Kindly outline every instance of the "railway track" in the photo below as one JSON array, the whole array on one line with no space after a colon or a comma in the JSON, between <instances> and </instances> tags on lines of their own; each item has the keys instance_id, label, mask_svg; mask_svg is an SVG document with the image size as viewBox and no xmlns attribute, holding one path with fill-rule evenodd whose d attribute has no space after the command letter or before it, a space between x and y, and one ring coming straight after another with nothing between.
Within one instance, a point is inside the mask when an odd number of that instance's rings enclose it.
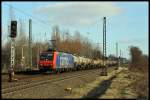
<instances>
[{"instance_id":1,"label":"railway track","mask_svg":"<svg viewBox=\"0 0 150 100\"><path fill-rule=\"evenodd\" d=\"M88 75L93 73L94 72L95 72L95 70L93 71L87 72L86 74L82 74L84 73L82 72L75 74L74 74L70 76L66 76L68 75L61 77L63 78L56 79L58 78L49 80L49 78L41 79L43 80L38 80L31 82L26 82L14 84L12 84L6 87L2 87L2 94L6 94L11 93L16 91L25 89L36 86L43 84L57 82L57 81L61 81L73 78L78 77L84 77L85 75L88 76Z\"/></svg>"},{"instance_id":2,"label":"railway track","mask_svg":"<svg viewBox=\"0 0 150 100\"><path fill-rule=\"evenodd\" d=\"M93 74L97 75L95 76L99 75L99 70L95 69L97 70L93 69L95 70L89 70L88 72L86 71L81 71L80 73L76 73L75 75L75 72L72 76L72 73L69 77L68 75L69 74L67 74L61 78L58 79L56 78L50 80L48 77L40 80L36 80L31 82L31 81L24 82L22 83L12 84L8 86L2 87L2 95L3 95L15 92L17 91L26 89L37 86L44 84L51 83L57 83L62 81L69 80L76 78L83 77L88 77L88 75ZM108 72L113 70L115 68L109 68ZM57 75L56 77L58 77ZM84 72L86 73L83 73Z\"/></svg>"},{"instance_id":3,"label":"railway track","mask_svg":"<svg viewBox=\"0 0 150 100\"><path fill-rule=\"evenodd\" d=\"M26 74L21 74L21 71L20 74L17 74L16 72L16 78L21 81L25 81L23 80L27 81L31 81L26 79L30 79L33 80L31 79L36 78L42 75L43 75L43 77L46 75L39 73L41 72L35 72L38 74L33 74L32 76L31 71L29 75L28 73L27 75L27 72L23 72L26 73ZM7 84L8 80L6 77L8 77L8 76L6 73L5 78L2 78L2 82L6 82ZM62 72L58 74L65 73L71 73L69 72L73 73L71 72L77 72L75 71L70 71L66 72ZM88 70L94 70L92 69L85 69ZM78 70L81 71L82 71L82 70ZM50 73L53 74L55 73ZM96 67L95 69L97 69ZM56 72L55 74L57 74ZM83 71L84 71L85 70L83 70ZM19 76L19 77L18 78L18 76ZM21 76L21 77L20 78L20 76Z\"/></svg>"},{"instance_id":4,"label":"railway track","mask_svg":"<svg viewBox=\"0 0 150 100\"><path fill-rule=\"evenodd\" d=\"M17 79L19 80L17 81L21 83L14 82L10 83L7 81L8 82L3 82L2 87L2 89L9 88L15 86L17 86L24 82L32 82L30 81L34 82L43 80L43 78L46 79L54 78L54 79L58 77L57 75L66 75L67 77L69 73L70 74L77 73L75 71L73 72L62 73L56 74L48 74L44 75L42 74L38 75L34 76L36 75L32 76L23 76L22 78L22 76L18 78ZM79 73L81 73L85 72L85 70L80 70ZM92 70L96 70L98 69L94 69ZM65 76L61 76L63 77Z\"/></svg>"}]
</instances>

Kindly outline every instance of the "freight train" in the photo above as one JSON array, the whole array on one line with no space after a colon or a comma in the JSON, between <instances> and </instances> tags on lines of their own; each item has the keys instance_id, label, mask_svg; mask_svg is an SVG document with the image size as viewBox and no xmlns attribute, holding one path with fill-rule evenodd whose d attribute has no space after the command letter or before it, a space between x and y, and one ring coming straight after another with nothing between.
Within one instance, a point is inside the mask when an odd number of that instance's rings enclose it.
<instances>
[{"instance_id":1,"label":"freight train","mask_svg":"<svg viewBox=\"0 0 150 100\"><path fill-rule=\"evenodd\" d=\"M93 59L88 58L75 55L68 53L57 51L48 51L40 53L40 58L38 62L39 68L39 69L41 72L45 71L49 71L47 70L58 73L66 71L71 71L76 70L87 69L98 68L102 67L103 63L104 62L100 59L95 60ZM118 63L115 61L106 61L105 63L109 66L115 65Z\"/></svg>"}]
</instances>

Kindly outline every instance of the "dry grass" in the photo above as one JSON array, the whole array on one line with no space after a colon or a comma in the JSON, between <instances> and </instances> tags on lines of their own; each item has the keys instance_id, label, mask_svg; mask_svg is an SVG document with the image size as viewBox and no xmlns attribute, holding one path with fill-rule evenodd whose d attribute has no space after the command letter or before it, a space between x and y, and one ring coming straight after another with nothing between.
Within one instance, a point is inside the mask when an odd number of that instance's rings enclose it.
<instances>
[{"instance_id":1,"label":"dry grass","mask_svg":"<svg viewBox=\"0 0 150 100\"><path fill-rule=\"evenodd\" d=\"M148 97L148 91L149 93L148 89L149 91L148 80L148 73L143 74L145 73L141 73L140 72L141 76L139 76L137 80L133 83L133 89L135 90L138 95L138 97Z\"/></svg>"},{"instance_id":2,"label":"dry grass","mask_svg":"<svg viewBox=\"0 0 150 100\"><path fill-rule=\"evenodd\" d=\"M107 98L109 99L120 98L118 99L123 98L128 99L132 99L137 97L136 93L132 90L130 85L135 81L134 78L135 77L131 77L129 72L127 70L125 71L124 71L117 75L117 77L113 80L111 85L108 89L105 94L100 97L101 98L105 99Z\"/></svg>"},{"instance_id":3,"label":"dry grass","mask_svg":"<svg viewBox=\"0 0 150 100\"><path fill-rule=\"evenodd\" d=\"M106 76L95 78L97 79L93 82L85 85L83 85L77 88L73 89L71 95L64 97L65 98L81 98L87 95L87 93L88 93L94 88L95 88L101 83L106 80L108 80L114 76L122 70L123 69L118 69L120 70L116 70L108 74L110 75Z\"/></svg>"},{"instance_id":4,"label":"dry grass","mask_svg":"<svg viewBox=\"0 0 150 100\"><path fill-rule=\"evenodd\" d=\"M112 82L103 95L99 96L100 99L117 99L115 98L121 99L119 98L126 99L135 99L141 97L148 97L148 73L146 73L144 74L138 71L133 72L124 68L122 69L124 70L120 69L118 70L122 70L121 73L120 73L115 76L117 77L113 79ZM73 89L71 94L70 95L65 97L66 98L81 98L86 97L86 96L92 89L97 88L97 86L105 80L107 80L114 76L115 74L119 72L119 71L117 72L113 71L113 72L109 74L109 76L102 77L98 77L94 82L84 85L80 86L81 87L75 88Z\"/></svg>"}]
</instances>

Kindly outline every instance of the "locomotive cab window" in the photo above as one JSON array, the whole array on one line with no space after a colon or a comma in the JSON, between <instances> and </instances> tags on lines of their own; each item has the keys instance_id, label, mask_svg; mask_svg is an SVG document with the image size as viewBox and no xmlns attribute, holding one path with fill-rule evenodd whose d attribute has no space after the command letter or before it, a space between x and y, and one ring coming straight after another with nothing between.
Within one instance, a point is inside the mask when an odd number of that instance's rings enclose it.
<instances>
[{"instance_id":1,"label":"locomotive cab window","mask_svg":"<svg viewBox=\"0 0 150 100\"><path fill-rule=\"evenodd\" d=\"M53 53L42 53L40 56L40 60L53 60Z\"/></svg>"}]
</instances>

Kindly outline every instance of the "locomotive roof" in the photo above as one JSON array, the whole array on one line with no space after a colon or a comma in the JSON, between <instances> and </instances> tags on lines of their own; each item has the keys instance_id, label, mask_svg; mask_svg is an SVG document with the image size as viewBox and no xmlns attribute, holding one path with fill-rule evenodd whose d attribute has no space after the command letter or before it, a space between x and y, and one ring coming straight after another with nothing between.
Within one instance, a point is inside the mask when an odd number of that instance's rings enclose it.
<instances>
[{"instance_id":1,"label":"locomotive roof","mask_svg":"<svg viewBox=\"0 0 150 100\"><path fill-rule=\"evenodd\" d=\"M47 53L54 52L58 52L70 54L74 55L72 53L60 51L44 51L40 53Z\"/></svg>"}]
</instances>

